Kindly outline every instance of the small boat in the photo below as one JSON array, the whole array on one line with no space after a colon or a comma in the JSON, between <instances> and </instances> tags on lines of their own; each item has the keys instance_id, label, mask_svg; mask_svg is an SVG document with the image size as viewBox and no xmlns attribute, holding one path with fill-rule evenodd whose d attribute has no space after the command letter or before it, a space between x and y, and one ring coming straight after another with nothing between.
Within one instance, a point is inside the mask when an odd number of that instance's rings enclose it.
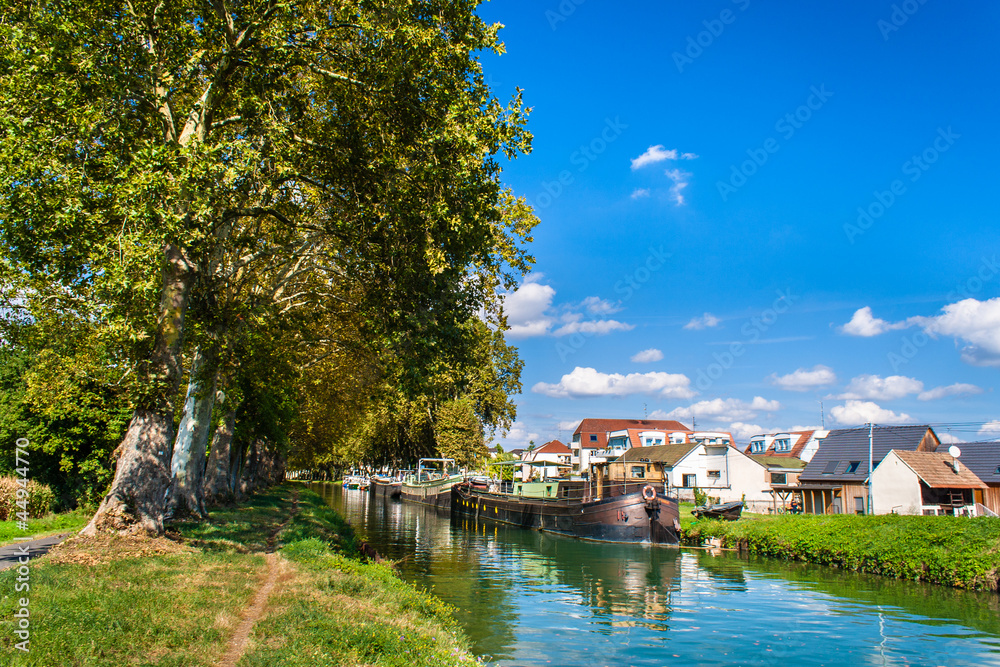
<instances>
[{"instance_id":1,"label":"small boat","mask_svg":"<svg viewBox=\"0 0 1000 667\"><path fill-rule=\"evenodd\" d=\"M697 518L703 518L720 519L728 521L734 521L740 518L744 503L741 501L736 501L720 504L708 505L697 507L690 512Z\"/></svg>"},{"instance_id":2,"label":"small boat","mask_svg":"<svg viewBox=\"0 0 1000 667\"><path fill-rule=\"evenodd\" d=\"M677 499L668 497L663 492L648 484L638 491L616 495L605 494L600 487L596 490L585 481L552 479L539 482L512 482L509 492L504 490L505 484L493 483L484 488L481 482L471 480L452 487L452 512L462 515L590 540L621 543L646 543L675 545L679 543L679 513Z\"/></svg>"},{"instance_id":3,"label":"small boat","mask_svg":"<svg viewBox=\"0 0 1000 667\"><path fill-rule=\"evenodd\" d=\"M400 495L402 500L443 508L451 507L452 487L464 480L464 476L459 472L454 459L446 458L426 458L419 460L417 470L405 476L402 482ZM441 464L440 468L424 465L428 463L437 463Z\"/></svg>"},{"instance_id":4,"label":"small boat","mask_svg":"<svg viewBox=\"0 0 1000 667\"><path fill-rule=\"evenodd\" d=\"M343 487L350 490L367 489L369 485L369 481L368 477L359 473L353 473L344 477L343 483Z\"/></svg>"}]
</instances>

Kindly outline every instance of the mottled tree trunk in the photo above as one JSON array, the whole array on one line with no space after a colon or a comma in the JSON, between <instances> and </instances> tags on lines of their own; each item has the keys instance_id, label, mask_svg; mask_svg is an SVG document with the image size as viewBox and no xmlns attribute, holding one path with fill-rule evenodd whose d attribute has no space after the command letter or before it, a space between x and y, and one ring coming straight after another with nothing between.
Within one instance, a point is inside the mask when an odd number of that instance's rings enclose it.
<instances>
[{"instance_id":1,"label":"mottled tree trunk","mask_svg":"<svg viewBox=\"0 0 1000 667\"><path fill-rule=\"evenodd\" d=\"M164 250L163 282L156 336L151 354L140 370L147 390L134 413L124 440L118 449L116 472L110 489L94 516L81 533L92 535L99 531L156 534L162 534L165 496L170 479L169 468L173 438L173 417L169 400L177 393L181 375L181 346L184 327L184 316L195 272L182 249L168 244Z\"/></svg>"},{"instance_id":2,"label":"mottled tree trunk","mask_svg":"<svg viewBox=\"0 0 1000 667\"><path fill-rule=\"evenodd\" d=\"M235 409L231 406L227 411L225 416L218 426L213 437L206 473L204 487L204 498L206 502L212 503L232 496L230 477L233 468L231 448L235 419Z\"/></svg>"},{"instance_id":3,"label":"mottled tree trunk","mask_svg":"<svg viewBox=\"0 0 1000 667\"><path fill-rule=\"evenodd\" d=\"M245 456L239 480L238 493L239 497L244 498L252 493L258 465L259 455L259 445L256 440L251 443Z\"/></svg>"},{"instance_id":4,"label":"mottled tree trunk","mask_svg":"<svg viewBox=\"0 0 1000 667\"><path fill-rule=\"evenodd\" d=\"M204 350L200 347L195 349L183 414L174 444L171 465L171 484L166 506L166 518L173 518L190 514L200 517L206 516L203 495L203 483L207 448L215 399L218 367L218 357L213 346Z\"/></svg>"}]
</instances>

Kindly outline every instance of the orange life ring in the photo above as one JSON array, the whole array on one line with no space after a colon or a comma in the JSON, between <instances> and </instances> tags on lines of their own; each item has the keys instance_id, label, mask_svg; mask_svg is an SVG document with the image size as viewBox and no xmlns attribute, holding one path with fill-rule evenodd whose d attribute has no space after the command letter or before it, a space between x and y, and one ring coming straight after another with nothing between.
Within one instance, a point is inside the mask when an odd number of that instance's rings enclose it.
<instances>
[{"instance_id":1,"label":"orange life ring","mask_svg":"<svg viewBox=\"0 0 1000 667\"><path fill-rule=\"evenodd\" d=\"M643 487L642 492L642 497L646 500L651 500L655 498L657 494L655 488L651 485L648 484Z\"/></svg>"}]
</instances>

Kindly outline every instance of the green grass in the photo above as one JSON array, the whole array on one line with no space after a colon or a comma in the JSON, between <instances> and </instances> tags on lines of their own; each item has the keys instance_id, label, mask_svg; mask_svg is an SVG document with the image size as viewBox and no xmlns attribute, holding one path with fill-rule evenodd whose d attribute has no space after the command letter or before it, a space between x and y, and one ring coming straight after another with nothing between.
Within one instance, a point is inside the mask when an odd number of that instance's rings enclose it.
<instances>
[{"instance_id":1,"label":"green grass","mask_svg":"<svg viewBox=\"0 0 1000 667\"><path fill-rule=\"evenodd\" d=\"M974 590L1000 590L1000 520L987 518L937 517L887 515L875 516L838 515L781 515L772 517L757 515L731 522L701 520L686 531L687 538L697 540L709 537L720 537L726 547L743 547L752 554L817 563L897 578L924 581Z\"/></svg>"},{"instance_id":2,"label":"green grass","mask_svg":"<svg viewBox=\"0 0 1000 667\"><path fill-rule=\"evenodd\" d=\"M58 553L33 562L30 570L31 653L15 651L13 614L16 608L15 570L0 571L0 649L12 667L211 666L217 664L260 584L266 565L262 549L279 548L282 575L272 594L265 616L257 622L240 666L398 665L404 667L476 665L447 605L398 578L390 566L366 562L359 554L352 528L314 493L302 486L288 484L254 496L246 505L218 508L204 523L180 523L172 527L187 546L162 539L154 541L103 537L97 542L75 541ZM293 490L298 491L298 511L291 520Z\"/></svg>"},{"instance_id":3,"label":"green grass","mask_svg":"<svg viewBox=\"0 0 1000 667\"><path fill-rule=\"evenodd\" d=\"M6 521L0 521L0 546L14 542L16 538L20 538L29 535L36 538L54 534L79 531L86 525L93 514L93 509L78 509L70 512L58 514L49 514L37 519L29 519L27 531L23 531L18 528L14 520Z\"/></svg>"},{"instance_id":4,"label":"green grass","mask_svg":"<svg viewBox=\"0 0 1000 667\"><path fill-rule=\"evenodd\" d=\"M377 665L389 667L429 667L479 664L468 652L468 644L455 622L452 609L435 597L401 580L389 565L367 562L356 557L356 539L350 526L313 492L303 488L299 493L299 511L281 534L281 555L295 565L299 574L271 600L278 611L254 627L252 648L240 663L241 667L285 666L290 667Z\"/></svg>"}]
</instances>

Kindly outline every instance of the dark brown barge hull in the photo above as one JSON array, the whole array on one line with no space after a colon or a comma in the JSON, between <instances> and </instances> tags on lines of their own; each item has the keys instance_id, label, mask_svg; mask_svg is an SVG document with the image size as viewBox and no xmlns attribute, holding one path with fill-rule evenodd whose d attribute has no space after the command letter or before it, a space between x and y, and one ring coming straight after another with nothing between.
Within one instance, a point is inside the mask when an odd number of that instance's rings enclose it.
<instances>
[{"instance_id":1,"label":"dark brown barge hull","mask_svg":"<svg viewBox=\"0 0 1000 667\"><path fill-rule=\"evenodd\" d=\"M375 478L371 478L369 490L371 494L386 499L396 499L400 498L402 487L402 482L398 481L391 481Z\"/></svg>"},{"instance_id":2,"label":"dark brown barge hull","mask_svg":"<svg viewBox=\"0 0 1000 667\"><path fill-rule=\"evenodd\" d=\"M464 516L577 537L594 541L677 545L679 541L679 509L676 501L659 493L649 500L637 493L591 501L526 498L474 490L465 485L456 485L452 490L452 512Z\"/></svg>"}]
</instances>

